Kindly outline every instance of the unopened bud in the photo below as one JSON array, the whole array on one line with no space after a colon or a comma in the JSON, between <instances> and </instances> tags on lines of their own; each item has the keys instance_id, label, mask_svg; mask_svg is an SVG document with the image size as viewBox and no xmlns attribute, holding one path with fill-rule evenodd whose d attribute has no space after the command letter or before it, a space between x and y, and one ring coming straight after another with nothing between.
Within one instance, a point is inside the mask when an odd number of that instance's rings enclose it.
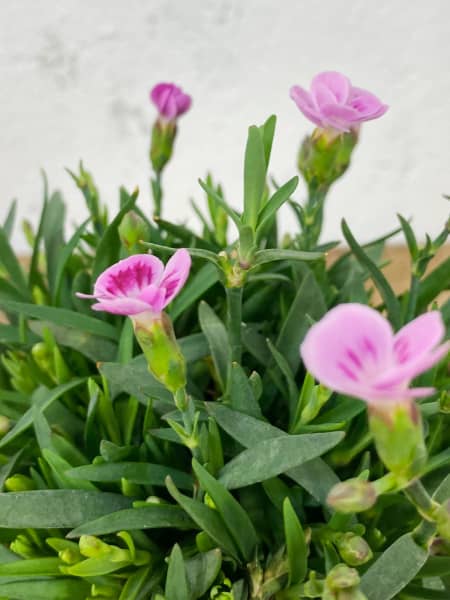
<instances>
[{"instance_id":1,"label":"unopened bud","mask_svg":"<svg viewBox=\"0 0 450 600\"><path fill-rule=\"evenodd\" d=\"M45 342L39 342L34 344L32 348L32 355L34 360L41 370L45 373L50 374L54 372L53 363L53 354Z\"/></svg>"},{"instance_id":2,"label":"unopened bud","mask_svg":"<svg viewBox=\"0 0 450 600\"><path fill-rule=\"evenodd\" d=\"M35 558L37 554L36 549L28 537L22 534L20 534L11 542L10 547L11 551L26 559L29 558Z\"/></svg>"},{"instance_id":3,"label":"unopened bud","mask_svg":"<svg viewBox=\"0 0 450 600\"><path fill-rule=\"evenodd\" d=\"M333 182L343 175L349 166L352 152L358 140L357 133L353 130L349 132L343 133L321 129L316 129L312 136L307 136L302 143L299 154L298 163L298 167L309 187L328 189Z\"/></svg>"},{"instance_id":4,"label":"unopened bud","mask_svg":"<svg viewBox=\"0 0 450 600\"><path fill-rule=\"evenodd\" d=\"M11 423L9 418L3 415L0 415L0 436L6 434L9 430L11 426Z\"/></svg>"},{"instance_id":5,"label":"unopened bud","mask_svg":"<svg viewBox=\"0 0 450 600\"><path fill-rule=\"evenodd\" d=\"M79 542L79 548L82 555L88 558L96 558L108 556L111 552L111 547L98 538L94 536L86 535L81 535Z\"/></svg>"},{"instance_id":6,"label":"unopened bud","mask_svg":"<svg viewBox=\"0 0 450 600\"><path fill-rule=\"evenodd\" d=\"M153 168L156 173L160 173L169 161L172 155L174 143L177 131L176 121L166 121L158 118L153 127L152 132L150 154L150 158Z\"/></svg>"},{"instance_id":7,"label":"unopened bud","mask_svg":"<svg viewBox=\"0 0 450 600\"><path fill-rule=\"evenodd\" d=\"M36 485L34 481L30 477L20 474L16 474L8 478L7 478L4 484L6 490L10 492L21 492L28 491L36 489Z\"/></svg>"},{"instance_id":8,"label":"unopened bud","mask_svg":"<svg viewBox=\"0 0 450 600\"><path fill-rule=\"evenodd\" d=\"M180 389L186 386L186 367L185 360L177 343L171 321L165 313L161 313L158 317L150 318L146 312L132 317L135 335L147 360L149 369L156 379L162 383L168 390L175 394Z\"/></svg>"},{"instance_id":9,"label":"unopened bud","mask_svg":"<svg viewBox=\"0 0 450 600\"><path fill-rule=\"evenodd\" d=\"M377 496L374 486L370 482L355 478L336 484L330 491L327 498L327 504L338 512L345 513L352 513L365 511L372 507L376 502Z\"/></svg>"},{"instance_id":10,"label":"unopened bud","mask_svg":"<svg viewBox=\"0 0 450 600\"><path fill-rule=\"evenodd\" d=\"M360 578L358 572L354 569L342 564L337 564L328 574L325 581L325 585L322 597L323 600L367 600L367 598L359 589Z\"/></svg>"},{"instance_id":11,"label":"unopened bud","mask_svg":"<svg viewBox=\"0 0 450 600\"><path fill-rule=\"evenodd\" d=\"M341 557L348 566L358 566L366 563L374 556L367 542L361 537L351 532L346 533L338 536L336 542L336 546Z\"/></svg>"},{"instance_id":12,"label":"unopened bud","mask_svg":"<svg viewBox=\"0 0 450 600\"><path fill-rule=\"evenodd\" d=\"M450 393L446 390L443 390L439 399L439 405L440 411L446 414L450 414Z\"/></svg>"},{"instance_id":13,"label":"unopened bud","mask_svg":"<svg viewBox=\"0 0 450 600\"><path fill-rule=\"evenodd\" d=\"M58 553L58 555L61 561L67 564L71 565L77 563L80 559L81 561L81 554L77 551L73 549L69 548L66 548Z\"/></svg>"},{"instance_id":14,"label":"unopened bud","mask_svg":"<svg viewBox=\"0 0 450 600\"><path fill-rule=\"evenodd\" d=\"M144 220L134 211L128 211L123 218L118 229L119 234L121 241L125 247L129 250L133 249L138 244L140 240L146 240L147 234L147 226Z\"/></svg>"},{"instance_id":15,"label":"unopened bud","mask_svg":"<svg viewBox=\"0 0 450 600\"><path fill-rule=\"evenodd\" d=\"M409 399L393 403L387 402L371 404L369 408L369 426L374 438L376 448L379 456L387 468L397 477L398 481L407 483L421 472L426 462L427 454L425 445L420 412L415 402Z\"/></svg>"}]
</instances>

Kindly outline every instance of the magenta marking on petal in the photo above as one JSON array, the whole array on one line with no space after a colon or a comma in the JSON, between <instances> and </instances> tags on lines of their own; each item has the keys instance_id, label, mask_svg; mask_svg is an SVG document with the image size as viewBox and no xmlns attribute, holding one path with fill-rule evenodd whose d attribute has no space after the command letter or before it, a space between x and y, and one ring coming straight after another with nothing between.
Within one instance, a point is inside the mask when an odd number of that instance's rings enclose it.
<instances>
[{"instance_id":1,"label":"magenta marking on petal","mask_svg":"<svg viewBox=\"0 0 450 600\"><path fill-rule=\"evenodd\" d=\"M338 362L337 365L344 374L351 379L356 382L358 382L358 378L357 377L349 367L345 364L341 362Z\"/></svg>"},{"instance_id":2,"label":"magenta marking on petal","mask_svg":"<svg viewBox=\"0 0 450 600\"><path fill-rule=\"evenodd\" d=\"M353 350L347 348L346 353L347 356L358 369L362 369L363 365L360 359L359 358Z\"/></svg>"},{"instance_id":3,"label":"magenta marking on petal","mask_svg":"<svg viewBox=\"0 0 450 600\"><path fill-rule=\"evenodd\" d=\"M363 346L366 351L371 355L374 361L377 361L377 353L375 345L373 344L369 338L365 337L364 336L362 340L363 342Z\"/></svg>"}]
</instances>

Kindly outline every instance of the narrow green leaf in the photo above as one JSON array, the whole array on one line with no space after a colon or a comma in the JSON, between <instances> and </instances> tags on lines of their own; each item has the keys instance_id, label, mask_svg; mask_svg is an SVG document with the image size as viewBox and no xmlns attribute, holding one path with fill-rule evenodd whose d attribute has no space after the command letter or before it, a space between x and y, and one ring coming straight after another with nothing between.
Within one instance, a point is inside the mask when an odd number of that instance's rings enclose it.
<instances>
[{"instance_id":1,"label":"narrow green leaf","mask_svg":"<svg viewBox=\"0 0 450 600\"><path fill-rule=\"evenodd\" d=\"M258 127L252 125L248 131L247 145L246 146L244 168L244 204L243 223L250 225L255 231L257 223L257 220L265 185L266 169L265 150L261 133Z\"/></svg>"},{"instance_id":2,"label":"narrow green leaf","mask_svg":"<svg viewBox=\"0 0 450 600\"><path fill-rule=\"evenodd\" d=\"M258 538L252 522L245 511L239 503L222 484L211 475L194 459L192 464L195 473L202 488L211 497L229 532L245 561L250 562L254 557L256 546L258 542Z\"/></svg>"},{"instance_id":3,"label":"narrow green leaf","mask_svg":"<svg viewBox=\"0 0 450 600\"><path fill-rule=\"evenodd\" d=\"M263 143L266 173L269 165L270 159L274 136L277 118L276 119L276 115L271 115L262 126L259 127L261 134Z\"/></svg>"},{"instance_id":4,"label":"narrow green leaf","mask_svg":"<svg viewBox=\"0 0 450 600\"><path fill-rule=\"evenodd\" d=\"M16 577L31 576L35 577L52 576L58 576L62 574L59 568L63 564L60 559L56 557L42 557L31 559L14 561L6 564L0 564L0 577ZM0 586L2 585L0 579Z\"/></svg>"},{"instance_id":5,"label":"narrow green leaf","mask_svg":"<svg viewBox=\"0 0 450 600\"><path fill-rule=\"evenodd\" d=\"M190 600L190 592L188 584L187 575L182 552L178 544L175 544L171 552L166 580L165 593L166 598L170 598L172 600Z\"/></svg>"},{"instance_id":6,"label":"narrow green leaf","mask_svg":"<svg viewBox=\"0 0 450 600\"><path fill-rule=\"evenodd\" d=\"M52 300L53 304L58 304L65 271L66 266L68 261L72 255L79 242L88 222L91 219L87 219L79 226L69 241L62 248L57 254L57 261L55 267L55 273L53 290L52 295Z\"/></svg>"},{"instance_id":7,"label":"narrow green leaf","mask_svg":"<svg viewBox=\"0 0 450 600\"><path fill-rule=\"evenodd\" d=\"M221 517L217 511L200 502L192 499L180 493L169 476L166 481L166 485L169 492L176 501L198 526L198 527L204 531L224 550L236 559L238 559L239 553Z\"/></svg>"},{"instance_id":8,"label":"narrow green leaf","mask_svg":"<svg viewBox=\"0 0 450 600\"><path fill-rule=\"evenodd\" d=\"M24 299L28 299L30 294L29 293L27 282L21 266L9 242L8 237L4 230L0 226L0 262L10 277L10 281L20 293Z\"/></svg>"},{"instance_id":9,"label":"narrow green leaf","mask_svg":"<svg viewBox=\"0 0 450 600\"><path fill-rule=\"evenodd\" d=\"M229 206L219 193L212 187L200 179L198 181L203 190L220 206L222 207L227 214L232 220L235 224L238 229L240 228L241 224L241 219L237 212L233 208Z\"/></svg>"},{"instance_id":10,"label":"narrow green leaf","mask_svg":"<svg viewBox=\"0 0 450 600\"><path fill-rule=\"evenodd\" d=\"M259 419L263 418L259 404L255 397L252 387L243 369L239 364L234 362L231 367L230 377L229 394L230 404L233 409L242 412Z\"/></svg>"},{"instance_id":11,"label":"narrow green leaf","mask_svg":"<svg viewBox=\"0 0 450 600\"><path fill-rule=\"evenodd\" d=\"M85 382L85 378L76 378L67 383L56 387L50 390L44 387L37 388L33 393L33 404L35 405L28 409L15 425L4 437L0 439L0 447L3 447L11 441L15 439L29 427L33 424L33 411L36 407L40 412L44 412L47 409L66 392L80 385Z\"/></svg>"},{"instance_id":12,"label":"narrow green leaf","mask_svg":"<svg viewBox=\"0 0 450 600\"><path fill-rule=\"evenodd\" d=\"M359 262L370 274L384 302L391 322L396 330L401 326L401 311L399 302L387 280L375 263L370 259L356 240L350 230L345 220L342 220L342 230L345 238L355 256Z\"/></svg>"},{"instance_id":13,"label":"narrow green leaf","mask_svg":"<svg viewBox=\"0 0 450 600\"><path fill-rule=\"evenodd\" d=\"M277 190L259 212L258 216L256 233L259 234L267 225L283 204L288 200L295 190L298 184L299 178L295 176Z\"/></svg>"},{"instance_id":14,"label":"narrow green leaf","mask_svg":"<svg viewBox=\"0 0 450 600\"><path fill-rule=\"evenodd\" d=\"M45 207L45 211L42 231L45 250L47 278L49 289L53 296L55 288L57 265L62 250L65 246L64 235L65 206L60 191L54 191Z\"/></svg>"},{"instance_id":15,"label":"narrow green leaf","mask_svg":"<svg viewBox=\"0 0 450 600\"><path fill-rule=\"evenodd\" d=\"M253 447L263 440L269 440L281 436L287 436L287 433L265 422L245 414L236 412L220 403L207 403L207 408L222 429L243 446L247 448ZM316 458L285 472L288 476L305 489L322 504L326 504L326 499L329 491L339 480L333 470L321 458Z\"/></svg>"},{"instance_id":16,"label":"narrow green leaf","mask_svg":"<svg viewBox=\"0 0 450 600\"><path fill-rule=\"evenodd\" d=\"M72 538L80 537L82 535L104 535L123 530L157 529L170 528L181 530L191 529L195 528L195 524L181 508L167 504L150 504L147 506L132 508L128 508L109 513L92 520L86 519L76 528L71 531L67 537Z\"/></svg>"},{"instance_id":17,"label":"narrow green leaf","mask_svg":"<svg viewBox=\"0 0 450 600\"><path fill-rule=\"evenodd\" d=\"M283 260L306 261L312 261L321 259L324 255L318 252L311 252L283 249L268 249L258 251L255 255L254 266L262 265L263 264Z\"/></svg>"},{"instance_id":18,"label":"narrow green leaf","mask_svg":"<svg viewBox=\"0 0 450 600\"><path fill-rule=\"evenodd\" d=\"M413 230L411 226L407 220L403 218L400 214L396 214L399 220L405 237L411 258L414 260L418 257L418 247L416 238Z\"/></svg>"},{"instance_id":19,"label":"narrow green leaf","mask_svg":"<svg viewBox=\"0 0 450 600\"><path fill-rule=\"evenodd\" d=\"M289 567L289 585L294 585L303 581L305 578L307 570L307 558L308 550L303 529L289 498L285 498L283 505L283 510L284 528L286 543L287 555Z\"/></svg>"},{"instance_id":20,"label":"narrow green leaf","mask_svg":"<svg viewBox=\"0 0 450 600\"><path fill-rule=\"evenodd\" d=\"M92 279L96 280L103 271L118 260L121 246L120 237L118 231L121 222L126 213L133 209L137 199L138 191L129 196L129 197L115 217L110 223L106 229L97 247L94 261L92 269Z\"/></svg>"},{"instance_id":21,"label":"narrow green leaf","mask_svg":"<svg viewBox=\"0 0 450 600\"><path fill-rule=\"evenodd\" d=\"M82 466L73 468L66 472L66 475L76 480L81 479L97 482L120 482L122 477L133 483L145 485L152 485L165 486L165 478L169 474L178 487L185 490L192 490L193 484L193 478L188 474L173 468L162 465L148 463L126 462L115 462L113 463L102 463Z\"/></svg>"},{"instance_id":22,"label":"narrow green leaf","mask_svg":"<svg viewBox=\"0 0 450 600\"><path fill-rule=\"evenodd\" d=\"M170 312L172 319L176 319L192 306L196 304L199 298L203 297L205 293L219 281L219 271L213 264L206 264L192 277L189 280L180 293L171 305Z\"/></svg>"},{"instance_id":23,"label":"narrow green leaf","mask_svg":"<svg viewBox=\"0 0 450 600\"><path fill-rule=\"evenodd\" d=\"M450 269L450 257L442 262L421 281L419 290L418 307L420 310L424 310L441 292L450 289L450 279L449 275Z\"/></svg>"},{"instance_id":24,"label":"narrow green leaf","mask_svg":"<svg viewBox=\"0 0 450 600\"><path fill-rule=\"evenodd\" d=\"M17 210L17 200L13 200L11 204L4 222L3 226L3 230L9 240L11 237L15 221Z\"/></svg>"},{"instance_id":25,"label":"narrow green leaf","mask_svg":"<svg viewBox=\"0 0 450 600\"><path fill-rule=\"evenodd\" d=\"M229 343L227 331L223 323L217 316L213 310L206 302L202 301L199 306L199 320L202 330L208 341L211 354L221 388L224 390L226 386L228 378L228 374L231 363L231 349Z\"/></svg>"},{"instance_id":26,"label":"narrow green leaf","mask_svg":"<svg viewBox=\"0 0 450 600\"><path fill-rule=\"evenodd\" d=\"M325 313L327 309L326 303L321 289L311 271L307 273L304 277L282 325L275 345L277 349L286 360L291 368L292 372L296 372L300 363L300 355L299 348L310 326L310 319L319 320Z\"/></svg>"},{"instance_id":27,"label":"narrow green leaf","mask_svg":"<svg viewBox=\"0 0 450 600\"><path fill-rule=\"evenodd\" d=\"M218 576L222 562L222 556L219 548L206 552L197 554L193 557L185 560L186 571L192 600L196 600L203 597L208 591Z\"/></svg>"},{"instance_id":28,"label":"narrow green leaf","mask_svg":"<svg viewBox=\"0 0 450 600\"><path fill-rule=\"evenodd\" d=\"M119 600L139 600L141 592L144 588L149 577L151 572L150 567L142 567L130 575L126 581L121 593Z\"/></svg>"},{"instance_id":29,"label":"narrow green leaf","mask_svg":"<svg viewBox=\"0 0 450 600\"><path fill-rule=\"evenodd\" d=\"M10 457L8 461L0 467L0 492L2 492L4 487L4 483L13 472L20 461L24 451L24 447L16 453L11 457Z\"/></svg>"},{"instance_id":30,"label":"narrow green leaf","mask_svg":"<svg viewBox=\"0 0 450 600\"><path fill-rule=\"evenodd\" d=\"M219 481L230 490L246 486L269 479L320 456L338 444L345 435L341 432L329 432L329 433L290 435L280 436L272 439L264 440L242 452L225 465L219 474Z\"/></svg>"},{"instance_id":31,"label":"narrow green leaf","mask_svg":"<svg viewBox=\"0 0 450 600\"><path fill-rule=\"evenodd\" d=\"M2 309L8 312L22 314L26 317L34 318L40 320L49 321L57 325L69 327L111 339L117 340L117 330L111 325L98 319L91 317L69 310L61 308L11 301L2 301Z\"/></svg>"},{"instance_id":32,"label":"narrow green leaf","mask_svg":"<svg viewBox=\"0 0 450 600\"><path fill-rule=\"evenodd\" d=\"M217 254L208 250L206 250L201 248L191 247L186 248L191 256L201 258L207 260L217 266L219 265ZM179 248L172 247L166 246L152 242L141 242L141 245L149 248L156 251L168 254L172 254L176 252Z\"/></svg>"},{"instance_id":33,"label":"narrow green leaf","mask_svg":"<svg viewBox=\"0 0 450 600\"><path fill-rule=\"evenodd\" d=\"M369 568L364 574L361 579L361 589L366 595L369 600L389 600L397 595L417 574L427 561L428 553L425 549L417 545L413 538L411 533L407 533L395 541Z\"/></svg>"},{"instance_id":34,"label":"narrow green leaf","mask_svg":"<svg viewBox=\"0 0 450 600\"><path fill-rule=\"evenodd\" d=\"M1 584L1 591L2 597L17 600L85 600L89 595L91 585L87 582L81 579L66 578L52 579L35 579L30 581L28 577L28 580L18 580L5 582Z\"/></svg>"},{"instance_id":35,"label":"narrow green leaf","mask_svg":"<svg viewBox=\"0 0 450 600\"><path fill-rule=\"evenodd\" d=\"M39 490L39 491L0 493L0 527L7 528L72 528L99 517L131 506L131 499L117 494L93 491L75 490Z\"/></svg>"}]
</instances>

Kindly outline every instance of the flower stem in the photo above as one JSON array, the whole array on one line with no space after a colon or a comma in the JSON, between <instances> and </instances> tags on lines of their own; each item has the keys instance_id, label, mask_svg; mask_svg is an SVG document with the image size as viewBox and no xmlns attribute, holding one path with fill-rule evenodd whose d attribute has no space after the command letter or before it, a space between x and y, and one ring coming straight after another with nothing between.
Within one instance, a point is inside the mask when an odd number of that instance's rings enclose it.
<instances>
[{"instance_id":1,"label":"flower stem","mask_svg":"<svg viewBox=\"0 0 450 600\"><path fill-rule=\"evenodd\" d=\"M154 211L153 210L154 216L159 217L161 216L162 206L162 200L163 196L161 171L157 171L154 178L151 181L151 186L153 199Z\"/></svg>"},{"instance_id":2,"label":"flower stem","mask_svg":"<svg viewBox=\"0 0 450 600\"><path fill-rule=\"evenodd\" d=\"M409 500L417 509L420 514L426 521L433 522L436 520L436 510L439 506L430 496L420 480L416 479L409 484L403 491L406 496Z\"/></svg>"},{"instance_id":3,"label":"flower stem","mask_svg":"<svg viewBox=\"0 0 450 600\"><path fill-rule=\"evenodd\" d=\"M415 314L416 307L418 298L420 279L413 273L411 277L410 287L408 295L408 302L405 315L405 324L412 320Z\"/></svg>"},{"instance_id":4,"label":"flower stem","mask_svg":"<svg viewBox=\"0 0 450 600\"><path fill-rule=\"evenodd\" d=\"M243 287L226 287L227 305L227 325L232 356L232 361L239 363L241 361L242 351L241 331L242 315L242 305Z\"/></svg>"}]
</instances>

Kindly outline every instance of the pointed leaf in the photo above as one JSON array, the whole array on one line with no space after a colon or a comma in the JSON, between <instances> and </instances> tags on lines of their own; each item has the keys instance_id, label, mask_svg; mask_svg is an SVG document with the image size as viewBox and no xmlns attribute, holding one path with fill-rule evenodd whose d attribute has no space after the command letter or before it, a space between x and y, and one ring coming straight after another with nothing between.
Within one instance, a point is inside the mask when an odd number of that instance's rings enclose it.
<instances>
[{"instance_id":1,"label":"pointed leaf","mask_svg":"<svg viewBox=\"0 0 450 600\"><path fill-rule=\"evenodd\" d=\"M283 505L283 514L287 553L289 568L289 585L294 585L303 581L305 578L307 570L307 558L308 550L303 529L289 498L285 498Z\"/></svg>"},{"instance_id":2,"label":"pointed leaf","mask_svg":"<svg viewBox=\"0 0 450 600\"><path fill-rule=\"evenodd\" d=\"M190 600L190 593L186 570L182 553L178 544L175 544L172 551L169 559L169 563L166 580L165 592L165 596L173 600Z\"/></svg>"}]
</instances>

